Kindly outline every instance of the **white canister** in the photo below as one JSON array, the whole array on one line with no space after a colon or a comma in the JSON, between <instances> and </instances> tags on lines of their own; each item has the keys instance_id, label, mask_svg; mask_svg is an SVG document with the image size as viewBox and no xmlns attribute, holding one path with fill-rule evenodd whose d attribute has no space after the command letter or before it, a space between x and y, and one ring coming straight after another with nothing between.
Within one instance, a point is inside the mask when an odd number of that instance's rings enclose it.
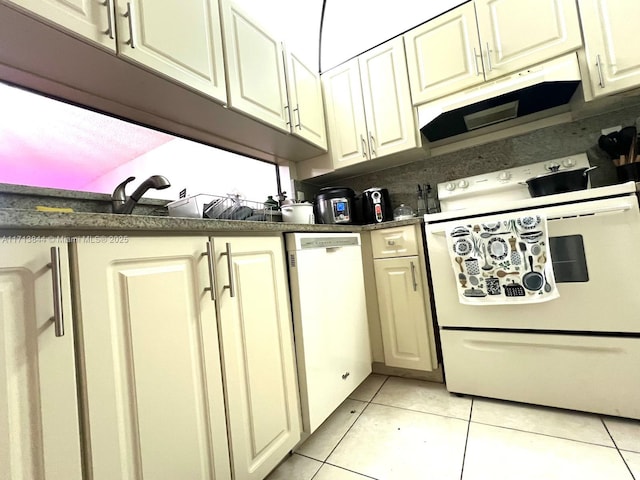
<instances>
[{"instance_id":1,"label":"white canister","mask_svg":"<svg viewBox=\"0 0 640 480\"><path fill-rule=\"evenodd\" d=\"M284 223L312 224L316 222L313 213L313 205L309 203L299 203L297 204L283 205L281 208Z\"/></svg>"}]
</instances>

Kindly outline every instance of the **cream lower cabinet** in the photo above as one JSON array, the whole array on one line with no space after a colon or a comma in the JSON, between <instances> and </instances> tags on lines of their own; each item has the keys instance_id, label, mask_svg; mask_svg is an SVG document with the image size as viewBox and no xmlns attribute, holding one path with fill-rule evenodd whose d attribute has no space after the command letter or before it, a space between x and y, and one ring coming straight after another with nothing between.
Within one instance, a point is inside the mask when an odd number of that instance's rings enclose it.
<instances>
[{"instance_id":1,"label":"cream lower cabinet","mask_svg":"<svg viewBox=\"0 0 640 480\"><path fill-rule=\"evenodd\" d=\"M156 480L162 479L225 480L231 479L215 307L211 297L205 239L200 237L129 238L127 243L103 243L77 242L73 245L72 259L76 276L80 330L79 351L82 360L82 395L88 435L85 447L89 477L94 480L135 479Z\"/></svg>"},{"instance_id":2,"label":"cream lower cabinet","mask_svg":"<svg viewBox=\"0 0 640 480\"><path fill-rule=\"evenodd\" d=\"M437 366L432 320L429 303L429 294L426 282L426 270L418 250L421 245L416 227L409 226L372 232L372 244L374 255L374 266L378 305L380 317L385 365L425 371L433 371Z\"/></svg>"},{"instance_id":3,"label":"cream lower cabinet","mask_svg":"<svg viewBox=\"0 0 640 480\"><path fill-rule=\"evenodd\" d=\"M289 299L282 236L272 237L216 237L212 238L219 327L221 339L229 433L234 480L262 480L293 448L299 441L301 428Z\"/></svg>"},{"instance_id":4,"label":"cream lower cabinet","mask_svg":"<svg viewBox=\"0 0 640 480\"><path fill-rule=\"evenodd\" d=\"M399 37L365 53L345 64L322 74L322 81L326 105L330 155L335 169L421 147L421 135L417 126L416 117L411 101L403 41Z\"/></svg>"},{"instance_id":5,"label":"cream lower cabinet","mask_svg":"<svg viewBox=\"0 0 640 480\"><path fill-rule=\"evenodd\" d=\"M627 1L603 0L578 0L585 44L585 55L588 67L591 91L594 97L602 96L640 86L640 52L635 42L631 40L630 35L634 28L629 26L631 19L640 19L640 2L631 0Z\"/></svg>"},{"instance_id":6,"label":"cream lower cabinet","mask_svg":"<svg viewBox=\"0 0 640 480\"><path fill-rule=\"evenodd\" d=\"M112 0L5 0L8 5L13 4L35 14L46 21L62 27L109 50L115 52L116 48L115 41L115 31Z\"/></svg>"},{"instance_id":7,"label":"cream lower cabinet","mask_svg":"<svg viewBox=\"0 0 640 480\"><path fill-rule=\"evenodd\" d=\"M66 244L43 241L3 243L7 239L18 237L0 237L0 334L0 478L10 480L82 480L79 424L74 353L74 327L71 309L70 290ZM54 323L50 320L54 315L54 297L59 298L64 325L64 335L56 336ZM52 275L52 264L60 264L59 277ZM51 246L59 253L59 262L52 258ZM53 293L56 283L60 286L59 293Z\"/></svg>"}]
</instances>

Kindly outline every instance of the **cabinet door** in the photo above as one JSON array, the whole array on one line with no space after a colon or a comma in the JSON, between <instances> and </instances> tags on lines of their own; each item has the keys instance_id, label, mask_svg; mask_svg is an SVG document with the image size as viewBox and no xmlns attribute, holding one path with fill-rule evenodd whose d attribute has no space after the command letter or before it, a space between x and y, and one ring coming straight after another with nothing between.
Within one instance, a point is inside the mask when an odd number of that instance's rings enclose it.
<instances>
[{"instance_id":1,"label":"cabinet door","mask_svg":"<svg viewBox=\"0 0 640 480\"><path fill-rule=\"evenodd\" d=\"M322 83L326 105L326 117L329 136L329 146L334 168L335 169L358 163L369 159L369 149L367 137L367 130L358 63L356 59L322 74Z\"/></svg>"},{"instance_id":2,"label":"cabinet door","mask_svg":"<svg viewBox=\"0 0 640 480\"><path fill-rule=\"evenodd\" d=\"M230 473L215 308L208 285L206 238L131 238L124 244L75 243L82 333L81 345L84 375L84 395L87 408L91 478L97 480L130 479L159 479L228 480Z\"/></svg>"},{"instance_id":3,"label":"cabinet door","mask_svg":"<svg viewBox=\"0 0 640 480\"><path fill-rule=\"evenodd\" d=\"M639 86L640 82L640 52L635 42L630 41L630 32L629 25L630 19L640 19L640 2L635 1L589 0L579 0L581 19L585 41L585 52L587 59L592 90L594 96L600 96Z\"/></svg>"},{"instance_id":4,"label":"cabinet door","mask_svg":"<svg viewBox=\"0 0 640 480\"><path fill-rule=\"evenodd\" d=\"M245 480L261 480L281 461L300 439L299 407L296 381L291 321L282 237L213 238L216 270L216 288L218 299L218 318L222 347L230 441L234 478Z\"/></svg>"},{"instance_id":5,"label":"cabinet door","mask_svg":"<svg viewBox=\"0 0 640 480\"><path fill-rule=\"evenodd\" d=\"M407 71L406 60L402 38L398 37L360 56L359 58L366 122L368 129L366 133L369 143L370 158L381 157L420 146L420 135L411 101Z\"/></svg>"},{"instance_id":6,"label":"cabinet door","mask_svg":"<svg viewBox=\"0 0 640 480\"><path fill-rule=\"evenodd\" d=\"M480 43L478 34L474 4L468 3L419 27L412 30L404 35L408 68L413 104L418 105L443 96L484 82Z\"/></svg>"},{"instance_id":7,"label":"cabinet door","mask_svg":"<svg viewBox=\"0 0 640 480\"><path fill-rule=\"evenodd\" d=\"M327 147L325 120L321 86L318 74L313 71L298 59L296 55L289 53L288 58L288 84L290 88L290 96L291 120L293 133L324 149Z\"/></svg>"},{"instance_id":8,"label":"cabinet door","mask_svg":"<svg viewBox=\"0 0 640 480\"><path fill-rule=\"evenodd\" d=\"M286 109L288 107L286 89L284 58L281 44L271 36L268 32L230 0L221 0L223 25L224 45L227 65L228 81L228 100L231 107L286 132L290 131Z\"/></svg>"},{"instance_id":9,"label":"cabinet door","mask_svg":"<svg viewBox=\"0 0 640 480\"><path fill-rule=\"evenodd\" d=\"M581 33L575 0L474 0L485 63L485 75L487 79L495 78L558 56L569 51L576 50L582 46Z\"/></svg>"},{"instance_id":10,"label":"cabinet door","mask_svg":"<svg viewBox=\"0 0 640 480\"><path fill-rule=\"evenodd\" d=\"M112 51L116 51L115 40L115 30L113 12L113 0L98 1L94 0L6 0L6 3L16 5L34 13L46 21L63 27L75 33Z\"/></svg>"},{"instance_id":11,"label":"cabinet door","mask_svg":"<svg viewBox=\"0 0 640 480\"><path fill-rule=\"evenodd\" d=\"M116 0L118 25L118 53L185 85L198 90L222 102L226 102L226 89L219 8L217 0L201 0L194 2L186 2L179 0Z\"/></svg>"},{"instance_id":12,"label":"cabinet door","mask_svg":"<svg viewBox=\"0 0 640 480\"><path fill-rule=\"evenodd\" d=\"M386 259L380 259L374 260L385 360L385 364L389 366L431 371L434 367L431 362L431 342L429 338L427 322L431 321L425 305L425 293L420 266L419 258L415 256Z\"/></svg>"},{"instance_id":13,"label":"cabinet door","mask_svg":"<svg viewBox=\"0 0 640 480\"><path fill-rule=\"evenodd\" d=\"M64 335L56 338L51 318L54 314L50 247L54 243L4 244L0 245L2 261L0 269L0 384L0 478L14 480L81 480L80 440L74 354L74 328L71 310L66 243L57 244L60 253L62 310L64 319Z\"/></svg>"}]
</instances>

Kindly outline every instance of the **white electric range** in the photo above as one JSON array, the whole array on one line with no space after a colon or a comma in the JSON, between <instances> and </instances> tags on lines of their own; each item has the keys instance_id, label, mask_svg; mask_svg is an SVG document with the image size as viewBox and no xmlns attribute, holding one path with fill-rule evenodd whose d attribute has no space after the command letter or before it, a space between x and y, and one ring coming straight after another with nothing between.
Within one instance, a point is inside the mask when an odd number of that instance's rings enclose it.
<instances>
[{"instance_id":1,"label":"white electric range","mask_svg":"<svg viewBox=\"0 0 640 480\"><path fill-rule=\"evenodd\" d=\"M449 391L640 419L640 384L638 368L640 362L640 211L634 182L535 198L530 197L525 180L546 172L550 163L558 164L563 169L589 166L585 154L438 184L441 213L425 215L425 232L437 319L440 334L446 383ZM520 305L466 305L459 302L456 273L453 269L446 235L454 226L491 224L500 221L505 215L538 216L546 219L550 252L559 298L543 303Z\"/></svg>"}]
</instances>

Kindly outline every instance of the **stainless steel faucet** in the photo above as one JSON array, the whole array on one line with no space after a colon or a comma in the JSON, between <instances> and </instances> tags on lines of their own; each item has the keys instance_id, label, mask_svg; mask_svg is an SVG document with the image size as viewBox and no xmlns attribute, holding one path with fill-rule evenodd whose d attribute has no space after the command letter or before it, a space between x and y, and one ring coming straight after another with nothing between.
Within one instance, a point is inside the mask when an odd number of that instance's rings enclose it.
<instances>
[{"instance_id":1,"label":"stainless steel faucet","mask_svg":"<svg viewBox=\"0 0 640 480\"><path fill-rule=\"evenodd\" d=\"M143 181L127 200L125 190L127 184L135 179L135 177L129 177L118 185L115 189L112 195L112 209L114 214L131 214L134 207L146 191L151 188L159 190L167 188L171 185L169 182L164 176L158 175L154 175Z\"/></svg>"}]
</instances>

